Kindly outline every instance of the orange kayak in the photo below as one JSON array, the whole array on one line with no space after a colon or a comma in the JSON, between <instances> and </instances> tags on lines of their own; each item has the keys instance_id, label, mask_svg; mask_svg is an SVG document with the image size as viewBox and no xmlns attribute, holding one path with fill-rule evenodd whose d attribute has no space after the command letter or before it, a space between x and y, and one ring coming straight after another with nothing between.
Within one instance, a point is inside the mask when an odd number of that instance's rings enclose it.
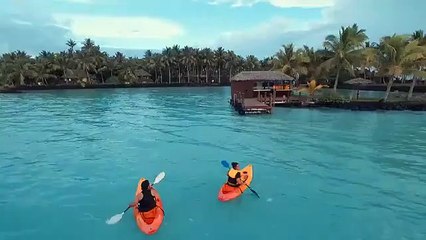
<instances>
[{"instance_id":1,"label":"orange kayak","mask_svg":"<svg viewBox=\"0 0 426 240\"><path fill-rule=\"evenodd\" d=\"M223 202L232 200L242 195L242 194L247 188L246 184L241 185L238 187L234 187L230 186L225 183L226 184L223 184L218 194L218 200ZM249 187L253 178L253 168L251 164L249 164L244 168L239 171L243 172L247 172L248 177L246 181L245 182Z\"/></svg>"},{"instance_id":2,"label":"orange kayak","mask_svg":"<svg viewBox=\"0 0 426 240\"><path fill-rule=\"evenodd\" d=\"M139 212L138 208L136 205L134 208L134 215L136 223L139 229L146 234L151 235L157 232L160 227L162 223L164 218L163 205L162 201L160 197L157 198L157 204L156 202L157 207L147 212ZM142 177L139 181L137 189L135 194L135 198L136 200L136 195L141 192L141 184L143 180Z\"/></svg>"}]
</instances>

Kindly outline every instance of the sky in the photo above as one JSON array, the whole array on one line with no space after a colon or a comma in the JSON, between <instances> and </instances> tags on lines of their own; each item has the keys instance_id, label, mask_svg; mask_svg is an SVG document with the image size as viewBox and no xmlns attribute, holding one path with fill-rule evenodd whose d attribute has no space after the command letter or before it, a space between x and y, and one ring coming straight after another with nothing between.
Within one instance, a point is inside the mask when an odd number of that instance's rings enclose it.
<instances>
[{"instance_id":1,"label":"sky","mask_svg":"<svg viewBox=\"0 0 426 240\"><path fill-rule=\"evenodd\" d=\"M67 49L65 43L70 38L80 43L86 38L90 38L104 50L111 54L121 50L126 56L143 56L144 51L148 49L159 51L167 46L177 44L181 46L203 47L232 49L238 54L246 56L251 54L261 58L273 55L285 44L294 43L298 48L305 44L317 48L321 47L326 35L337 34L341 26L347 26L356 23L362 28L366 29L371 41L379 41L382 35L409 34L419 29L426 29L426 22L424 18L425 0L0 0L0 54L21 49L34 56L43 51L59 51Z\"/></svg>"}]
</instances>

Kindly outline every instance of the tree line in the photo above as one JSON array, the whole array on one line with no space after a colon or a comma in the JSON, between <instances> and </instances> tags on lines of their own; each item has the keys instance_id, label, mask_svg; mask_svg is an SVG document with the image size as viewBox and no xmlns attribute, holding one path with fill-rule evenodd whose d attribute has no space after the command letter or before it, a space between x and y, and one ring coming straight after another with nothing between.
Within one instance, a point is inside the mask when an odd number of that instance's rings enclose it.
<instances>
[{"instance_id":1,"label":"tree line","mask_svg":"<svg viewBox=\"0 0 426 240\"><path fill-rule=\"evenodd\" d=\"M401 81L412 80L408 97L410 99L417 80L426 78L426 36L422 30L418 30L411 34L396 34L382 37L379 42L369 42L365 29L360 29L357 24L340 28L338 34L326 36L321 49L315 49L306 45L301 48L297 48L292 44L285 44L272 56L263 59L259 59L253 55L243 57L230 50L220 47L216 49L173 46L164 48L161 52L146 51L143 58L125 57L123 53L118 52L111 56L105 52L90 38L84 40L80 49L76 49L77 42L71 39L66 42L67 50L56 53L43 51L37 57L32 57L25 52L20 50L2 55L0 59L0 85L19 86L73 84L80 84L83 78L86 84L105 84L111 79L115 79L119 83L140 83L142 74L148 72L153 82L161 84L182 83L213 84L227 84L232 76L241 71L266 70L279 70L295 78L297 82L304 82L314 79L318 81L331 81L335 90L344 79L357 76L387 83L386 100L394 81Z\"/></svg>"}]
</instances>

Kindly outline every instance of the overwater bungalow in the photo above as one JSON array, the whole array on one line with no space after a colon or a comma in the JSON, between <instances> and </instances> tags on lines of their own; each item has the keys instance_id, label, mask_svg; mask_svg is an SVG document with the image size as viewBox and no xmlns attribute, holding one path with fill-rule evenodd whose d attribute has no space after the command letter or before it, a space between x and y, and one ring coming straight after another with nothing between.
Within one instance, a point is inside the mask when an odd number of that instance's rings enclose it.
<instances>
[{"instance_id":1,"label":"overwater bungalow","mask_svg":"<svg viewBox=\"0 0 426 240\"><path fill-rule=\"evenodd\" d=\"M291 94L295 82L294 78L278 71L243 71L231 78L231 96L230 103L240 114L255 113L272 113L272 107L278 104L286 103Z\"/></svg>"},{"instance_id":2,"label":"overwater bungalow","mask_svg":"<svg viewBox=\"0 0 426 240\"><path fill-rule=\"evenodd\" d=\"M142 83L153 83L153 80L151 74L147 72L143 69L138 69L134 71L135 75L137 78L137 82Z\"/></svg>"}]
</instances>

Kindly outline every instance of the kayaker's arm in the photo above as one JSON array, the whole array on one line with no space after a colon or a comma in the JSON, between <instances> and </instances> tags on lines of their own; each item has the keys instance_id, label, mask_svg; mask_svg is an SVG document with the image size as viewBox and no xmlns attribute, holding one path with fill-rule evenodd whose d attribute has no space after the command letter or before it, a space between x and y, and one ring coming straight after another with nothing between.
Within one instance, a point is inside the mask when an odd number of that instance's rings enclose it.
<instances>
[{"instance_id":1,"label":"kayaker's arm","mask_svg":"<svg viewBox=\"0 0 426 240\"><path fill-rule=\"evenodd\" d=\"M244 181L241 180L241 178L238 178L237 181L238 184L240 185L244 184Z\"/></svg>"},{"instance_id":2,"label":"kayaker's arm","mask_svg":"<svg viewBox=\"0 0 426 240\"><path fill-rule=\"evenodd\" d=\"M138 195L136 197L137 201L136 199L134 202L129 203L129 207L133 207L136 206L139 201L143 198L143 194L142 193L138 193Z\"/></svg>"},{"instance_id":3,"label":"kayaker's arm","mask_svg":"<svg viewBox=\"0 0 426 240\"><path fill-rule=\"evenodd\" d=\"M243 172L242 176L239 178L237 178L237 183L240 185L244 184L244 183L247 179L248 177L247 172Z\"/></svg>"},{"instance_id":4,"label":"kayaker's arm","mask_svg":"<svg viewBox=\"0 0 426 240\"><path fill-rule=\"evenodd\" d=\"M153 188L151 190L152 195L157 199L159 198L159 195L157 191Z\"/></svg>"}]
</instances>

